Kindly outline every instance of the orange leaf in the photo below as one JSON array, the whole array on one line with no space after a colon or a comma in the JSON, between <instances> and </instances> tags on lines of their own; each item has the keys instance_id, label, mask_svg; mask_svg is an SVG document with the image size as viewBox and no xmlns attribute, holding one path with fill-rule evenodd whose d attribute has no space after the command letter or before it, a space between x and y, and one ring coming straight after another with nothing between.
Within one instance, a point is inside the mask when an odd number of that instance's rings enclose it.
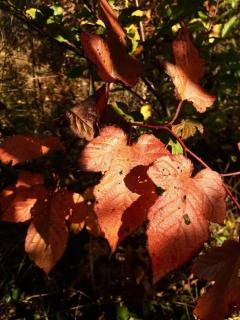
<instances>
[{"instance_id":1,"label":"orange leaf","mask_svg":"<svg viewBox=\"0 0 240 320\"><path fill-rule=\"evenodd\" d=\"M53 193L49 193L48 198L38 201L32 209L32 215L33 219L28 231L25 241L25 249L29 256L35 263L35 264L41 268L47 273L52 269L63 254L66 248L68 237L68 230L65 222L65 218L69 218L76 211L82 209L81 205L84 199L79 194L75 194L65 189L62 189ZM83 216L86 214L83 211Z\"/></svg>"},{"instance_id":2,"label":"orange leaf","mask_svg":"<svg viewBox=\"0 0 240 320\"><path fill-rule=\"evenodd\" d=\"M202 320L223 320L230 310L231 305L236 305L239 311L240 309L240 278L239 274L240 270L240 244L237 242L232 240L228 240L223 243L222 247L216 247L211 249L205 254L199 257L196 261L193 266L192 272L199 277L208 281L215 281L214 285L209 288L206 293L201 296L198 300L197 306L194 310L194 314Z\"/></svg>"},{"instance_id":3,"label":"orange leaf","mask_svg":"<svg viewBox=\"0 0 240 320\"><path fill-rule=\"evenodd\" d=\"M85 202L85 198L81 195L61 188L59 191L52 193L49 192L48 197L43 200L39 200L31 210L33 219L28 231L25 241L25 249L29 256L35 263L35 264L41 268L48 274L63 254L66 248L68 237L68 230L65 221L66 220L72 223L79 223L84 222L94 235L99 236L97 226L97 222L93 219L93 215L92 211Z\"/></svg>"},{"instance_id":4,"label":"orange leaf","mask_svg":"<svg viewBox=\"0 0 240 320\"><path fill-rule=\"evenodd\" d=\"M210 95L204 91L198 83L202 77L204 73L204 66L203 61L200 57L196 48L195 48L190 35L186 28L181 28L178 32L176 39L173 42L172 47L176 65L166 62L165 65L166 72L171 78L175 86L178 95L181 100L186 100L191 101L198 112L205 112L207 107L211 107L215 100L215 97Z\"/></svg>"},{"instance_id":5,"label":"orange leaf","mask_svg":"<svg viewBox=\"0 0 240 320\"><path fill-rule=\"evenodd\" d=\"M47 197L48 193L47 189L43 186L44 180L42 175L23 171L20 174L16 185L5 188L2 192L0 196L0 202L3 214L0 220L10 222L24 222L31 219L31 210L34 206L36 202L40 199Z\"/></svg>"},{"instance_id":6,"label":"orange leaf","mask_svg":"<svg viewBox=\"0 0 240 320\"><path fill-rule=\"evenodd\" d=\"M154 282L158 281L161 277L179 266L191 258L208 238L209 234L208 227L208 220L220 223L224 220L226 207L224 199L225 193L220 175L209 169L205 169L201 171L192 179L191 176L193 169L192 163L182 155L176 156L168 156L162 157L155 161L148 171L149 176L157 186L165 190L164 192L150 209L148 214L149 226L147 231L149 252L152 260L153 278Z\"/></svg>"},{"instance_id":7,"label":"orange leaf","mask_svg":"<svg viewBox=\"0 0 240 320\"><path fill-rule=\"evenodd\" d=\"M115 13L106 0L99 0L99 15L106 25L107 31L107 36L106 40L102 39L100 36L91 34L83 31L80 36L81 41L85 54L91 61L97 65L98 74L101 79L108 82L120 81L129 86L134 86L143 70L142 64L127 53L127 45L125 37L125 33L118 21Z\"/></svg>"},{"instance_id":8,"label":"orange leaf","mask_svg":"<svg viewBox=\"0 0 240 320\"><path fill-rule=\"evenodd\" d=\"M51 203L50 199L47 201L38 201L34 208L33 213L33 220L29 227L25 241L25 250L37 266L41 268L47 273L53 268L64 252L66 248L68 237L68 231L63 216L60 214L58 217L57 213L51 210Z\"/></svg>"},{"instance_id":9,"label":"orange leaf","mask_svg":"<svg viewBox=\"0 0 240 320\"><path fill-rule=\"evenodd\" d=\"M103 129L98 137L92 140L85 148L81 156L80 162L85 170L92 171L102 171L104 175L100 183L95 187L94 192L96 200L95 210L98 217L100 227L110 244L113 251L117 245L128 233L122 234L120 238L118 233L122 224L121 220L124 212L140 197L138 193L130 191L126 185L124 179L129 172L136 166L147 166L159 157L168 153L162 142L152 135L143 134L133 146L127 146L127 137L121 129L110 126ZM142 222L142 218L139 216L139 226Z\"/></svg>"},{"instance_id":10,"label":"orange leaf","mask_svg":"<svg viewBox=\"0 0 240 320\"><path fill-rule=\"evenodd\" d=\"M19 163L23 163L42 156L46 154L50 151L54 151L63 149L62 145L58 138L52 136L46 137L28 136L16 135L9 138L3 142L0 146L0 159L3 163L7 163L12 162L12 165L15 165Z\"/></svg>"}]
</instances>

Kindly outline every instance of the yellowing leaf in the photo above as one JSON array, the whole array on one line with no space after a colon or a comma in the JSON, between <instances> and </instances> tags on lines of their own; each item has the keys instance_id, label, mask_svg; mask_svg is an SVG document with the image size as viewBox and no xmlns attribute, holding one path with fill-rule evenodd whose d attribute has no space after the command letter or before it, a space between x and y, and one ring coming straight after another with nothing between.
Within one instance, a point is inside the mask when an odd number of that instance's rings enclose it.
<instances>
[{"instance_id":1,"label":"yellowing leaf","mask_svg":"<svg viewBox=\"0 0 240 320\"><path fill-rule=\"evenodd\" d=\"M202 134L203 134L204 128L202 124L198 122L192 120L188 120L182 120L179 124L175 125L172 126L172 129L175 134L183 139L186 139L192 136L198 131Z\"/></svg>"},{"instance_id":2,"label":"yellowing leaf","mask_svg":"<svg viewBox=\"0 0 240 320\"><path fill-rule=\"evenodd\" d=\"M36 19L37 14L39 14L43 15L41 11L39 9L35 8L30 8L26 10L26 14L32 18L32 19Z\"/></svg>"},{"instance_id":3,"label":"yellowing leaf","mask_svg":"<svg viewBox=\"0 0 240 320\"><path fill-rule=\"evenodd\" d=\"M141 114L143 115L144 121L148 120L152 115L152 109L151 105L147 104L145 105L143 105L140 110Z\"/></svg>"}]
</instances>

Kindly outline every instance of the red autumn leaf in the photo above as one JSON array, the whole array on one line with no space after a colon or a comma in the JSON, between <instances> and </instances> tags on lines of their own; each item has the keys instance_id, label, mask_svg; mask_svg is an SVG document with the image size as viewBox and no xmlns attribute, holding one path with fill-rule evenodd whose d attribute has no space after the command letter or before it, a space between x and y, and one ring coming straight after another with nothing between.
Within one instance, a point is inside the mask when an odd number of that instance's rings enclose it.
<instances>
[{"instance_id":1,"label":"red autumn leaf","mask_svg":"<svg viewBox=\"0 0 240 320\"><path fill-rule=\"evenodd\" d=\"M149 226L147 231L148 241L148 246L152 262L153 276L154 283L169 272L178 267L191 258L209 237L208 224L208 220L215 222L222 223L225 216L225 192L221 178L219 174L209 169L205 169L199 172L195 177L191 177L193 166L190 160L186 159L183 155L173 156L160 157L150 168L148 171L149 176L157 186L163 188L164 192L150 209L148 214Z\"/></svg>"},{"instance_id":2,"label":"red autumn leaf","mask_svg":"<svg viewBox=\"0 0 240 320\"><path fill-rule=\"evenodd\" d=\"M126 42L126 36L124 31L118 21L118 17L109 4L107 0L100 0L98 1L99 5L99 15L100 17L103 21L106 26L108 33L108 35L112 38L116 38L115 41L119 41L122 45L126 47L127 43Z\"/></svg>"},{"instance_id":3,"label":"red autumn leaf","mask_svg":"<svg viewBox=\"0 0 240 320\"><path fill-rule=\"evenodd\" d=\"M29 227L25 241L25 249L29 256L35 263L35 264L41 268L47 273L52 269L63 254L66 248L68 237L68 231L65 220L76 214L77 212L84 217L86 216L86 207L84 204L84 200L82 196L64 189L58 191L53 193L49 192L48 197L43 200L39 200L32 209L31 211L33 219L31 224Z\"/></svg>"},{"instance_id":4,"label":"red autumn leaf","mask_svg":"<svg viewBox=\"0 0 240 320\"><path fill-rule=\"evenodd\" d=\"M5 188L1 193L0 198L0 203L3 213L1 219L2 221L13 222L24 222L31 219L31 210L34 206L37 201L46 197L48 193L47 189L43 186L44 180L41 174L32 173L23 171L20 174L16 185Z\"/></svg>"},{"instance_id":5,"label":"red autumn leaf","mask_svg":"<svg viewBox=\"0 0 240 320\"><path fill-rule=\"evenodd\" d=\"M199 257L196 261L193 266L192 272L199 277L208 281L215 281L214 285L207 289L207 292L201 296L198 300L196 308L194 310L194 314L202 320L224 320L225 316L229 313L231 305L236 305L239 311L240 309L240 275L239 277L240 269L240 243L232 240L228 240L223 243L222 247L216 247L211 249L205 254Z\"/></svg>"},{"instance_id":6,"label":"red autumn leaf","mask_svg":"<svg viewBox=\"0 0 240 320\"><path fill-rule=\"evenodd\" d=\"M179 99L191 101L198 112L205 112L207 107L211 107L215 100L215 97L208 94L202 88L198 83L204 74L204 66L203 61L200 57L198 52L193 43L190 34L186 28L182 28L178 31L176 39L173 42L172 46L173 52L175 59L175 65L167 62L165 64L165 68L167 73L171 78L176 88Z\"/></svg>"},{"instance_id":7,"label":"red autumn leaf","mask_svg":"<svg viewBox=\"0 0 240 320\"><path fill-rule=\"evenodd\" d=\"M75 135L80 138L84 138L89 141L93 139L96 131L96 128L106 106L108 98L105 85L98 90L97 90L96 94L89 97L78 106L72 108L66 112L65 117L69 120L70 124L70 128Z\"/></svg>"},{"instance_id":8,"label":"red autumn leaf","mask_svg":"<svg viewBox=\"0 0 240 320\"><path fill-rule=\"evenodd\" d=\"M64 149L61 143L57 137L51 136L47 137L29 136L16 135L9 138L3 142L0 146L0 159L3 163L7 163L12 162L12 165L15 165L19 163L23 163L42 156L46 154L50 151L54 151Z\"/></svg>"},{"instance_id":9,"label":"red autumn leaf","mask_svg":"<svg viewBox=\"0 0 240 320\"><path fill-rule=\"evenodd\" d=\"M143 69L141 63L127 53L127 46L124 31L119 23L116 15L106 0L99 0L99 13L100 17L105 23L107 30L107 36L106 40L97 35L94 35L83 31L80 36L84 51L86 55L91 61L97 65L98 73L99 77L103 80L109 82L122 81L126 86L131 86L135 85Z\"/></svg>"},{"instance_id":10,"label":"red autumn leaf","mask_svg":"<svg viewBox=\"0 0 240 320\"><path fill-rule=\"evenodd\" d=\"M126 185L124 179L129 172L136 166L147 166L159 157L168 153L162 142L152 135L143 134L133 146L127 146L127 137L121 129L110 126L103 129L98 137L92 140L85 148L81 156L80 162L85 170L97 172L101 170L104 175L99 184L95 187L94 192L96 200L95 210L98 217L100 227L110 244L113 251L116 247L116 245L124 239L119 237L119 232L122 222L121 220L124 212L140 197L138 193L130 191ZM140 223L142 222L141 216L139 219Z\"/></svg>"}]
</instances>

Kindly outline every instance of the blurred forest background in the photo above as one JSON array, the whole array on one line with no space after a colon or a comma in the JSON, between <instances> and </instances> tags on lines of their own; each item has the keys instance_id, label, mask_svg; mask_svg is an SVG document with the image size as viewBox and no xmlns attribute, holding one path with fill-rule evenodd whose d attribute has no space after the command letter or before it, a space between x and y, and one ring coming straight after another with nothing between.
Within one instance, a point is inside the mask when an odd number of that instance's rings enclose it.
<instances>
[{"instance_id":1,"label":"blurred forest background","mask_svg":"<svg viewBox=\"0 0 240 320\"><path fill-rule=\"evenodd\" d=\"M150 280L150 270L143 227L130 237L111 256L106 240L88 235L86 230L71 236L67 252L47 278L24 254L24 237L27 225L0 224L0 319L58 319L117 319L121 320L134 319L193 319L192 312L196 299L206 284L189 275L190 263L166 277L153 287ZM177 102L171 82L163 70L161 61L172 60L171 45L181 20L187 24L206 66L206 71L202 85L217 97L214 107L203 114L196 113L189 104L185 103L180 119L190 119L200 122L204 127L204 135L198 134L186 141L192 150L214 169L222 173L240 170L240 153L237 145L240 141L240 2L236 0L173 0L143 0L111 0L110 2L119 13L119 18L127 33L130 52L144 62L144 74L136 86L130 89L120 84L112 84L109 108L112 122L122 123L121 113L126 112L136 119L142 116L140 110L144 106L149 108L153 119L162 122L170 118L176 108ZM25 134L53 132L68 140L61 119L65 112L88 97L93 85L98 88L102 83L96 74L94 67L84 56L79 37L81 31L93 31L98 34L104 33L104 28L97 16L97 0L45 0L41 1L21 0L0 0L0 140L17 133ZM79 141L66 159L51 158L53 166L60 167L61 162L63 184L74 190L81 191L99 178L94 175L83 173L76 165L76 158L83 143ZM232 203L228 200L228 217L223 227L212 225L213 233L211 244L221 245L224 240L237 238L240 225L239 214ZM14 181L18 169L1 164L0 188L4 187ZM239 177L225 178L236 197L240 198ZM40 162L36 161L33 166L42 170ZM234 314L231 319L240 319L240 315ZM116 113L116 102L122 109Z\"/></svg>"}]
</instances>

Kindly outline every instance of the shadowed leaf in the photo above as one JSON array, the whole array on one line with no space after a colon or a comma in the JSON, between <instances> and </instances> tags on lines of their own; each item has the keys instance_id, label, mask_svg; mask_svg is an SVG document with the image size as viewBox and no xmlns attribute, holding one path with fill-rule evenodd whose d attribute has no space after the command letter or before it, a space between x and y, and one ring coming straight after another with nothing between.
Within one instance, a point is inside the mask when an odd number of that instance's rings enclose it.
<instances>
[{"instance_id":1,"label":"shadowed leaf","mask_svg":"<svg viewBox=\"0 0 240 320\"><path fill-rule=\"evenodd\" d=\"M236 305L239 311L240 309L240 243L232 240L228 240L223 243L222 247L215 247L211 249L205 254L199 257L194 264L192 270L194 274L202 279L209 281L215 281L214 285L207 289L207 292L201 296L198 300L196 308L194 310L194 314L202 320L223 320L230 310L231 305Z\"/></svg>"},{"instance_id":2,"label":"shadowed leaf","mask_svg":"<svg viewBox=\"0 0 240 320\"><path fill-rule=\"evenodd\" d=\"M24 163L25 161L29 161L42 156L46 154L50 151L55 151L64 149L59 139L56 137L51 136L47 137L29 136L15 135L5 140L0 146L0 159L3 163L7 163L12 162L12 165L15 165L19 163Z\"/></svg>"},{"instance_id":3,"label":"shadowed leaf","mask_svg":"<svg viewBox=\"0 0 240 320\"><path fill-rule=\"evenodd\" d=\"M127 53L127 46L125 33L118 21L117 16L106 0L99 0L99 15L106 25L107 36L105 40L99 36L91 34L83 31L80 36L84 51L86 55L91 61L97 65L98 74L101 79L108 82L120 81L129 86L134 86L143 70L141 63Z\"/></svg>"},{"instance_id":4,"label":"shadowed leaf","mask_svg":"<svg viewBox=\"0 0 240 320\"><path fill-rule=\"evenodd\" d=\"M177 94L179 99L191 101L198 112L205 112L207 107L211 107L215 100L215 97L210 95L206 93L198 83L203 76L204 72L204 68L203 61L200 57L197 50L194 45L191 38L190 34L186 28L181 28L178 32L176 38L173 42L172 46L173 52L175 59L175 65L168 62L165 63L165 68L166 72L171 78L176 88Z\"/></svg>"},{"instance_id":5,"label":"shadowed leaf","mask_svg":"<svg viewBox=\"0 0 240 320\"><path fill-rule=\"evenodd\" d=\"M23 171L19 176L18 180L16 185L5 188L1 193L0 198L0 203L3 213L1 219L2 221L13 222L23 222L27 221L31 219L31 210L34 206L37 201L44 198L48 196L48 190L43 186L44 180L42 175Z\"/></svg>"},{"instance_id":6,"label":"shadowed leaf","mask_svg":"<svg viewBox=\"0 0 240 320\"><path fill-rule=\"evenodd\" d=\"M106 87L104 86L98 90L95 95L91 96L81 103L80 105L73 108L66 112L65 117L69 120L70 124L70 128L75 135L80 138L84 138L89 141L93 139L95 134L98 123L103 113L106 106L108 97L107 96Z\"/></svg>"}]
</instances>

